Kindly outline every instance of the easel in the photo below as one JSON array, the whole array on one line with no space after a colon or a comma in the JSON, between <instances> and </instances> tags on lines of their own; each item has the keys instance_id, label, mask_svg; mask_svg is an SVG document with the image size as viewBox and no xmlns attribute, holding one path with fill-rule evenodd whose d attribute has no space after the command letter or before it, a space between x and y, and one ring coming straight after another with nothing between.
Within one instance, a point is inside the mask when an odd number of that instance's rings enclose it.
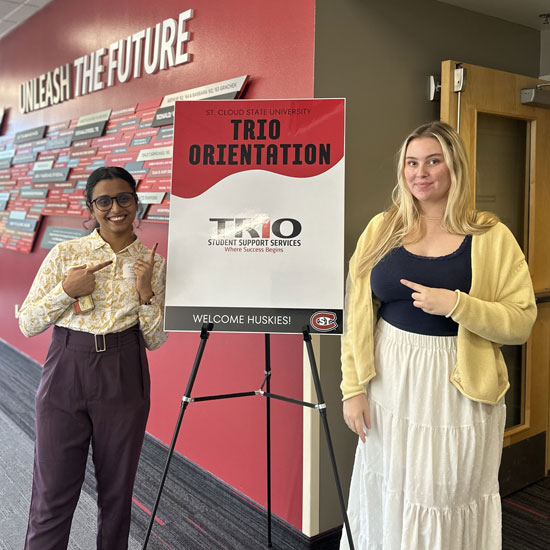
<instances>
[{"instance_id":1,"label":"easel","mask_svg":"<svg viewBox=\"0 0 550 550\"><path fill-rule=\"evenodd\" d=\"M142 550L146 550L164 485L184 414L190 402L195 402L245 397L260 395L266 398L267 445L267 512L268 522L267 547L272 548L271 478L271 416L270 409L271 399L276 399L319 410L323 425L332 467L350 550L355 550L352 538L344 499L337 468L326 412L326 406L323 396L308 324L302 328L303 339L307 350L318 403L310 403L271 393L270 389L271 369L270 335L265 333L265 377L259 390L236 393L197 397L190 397L193 388L202 356L210 333L213 329L213 323L202 324L200 335L200 342L181 405L164 470L159 487L145 538L143 543Z\"/></svg>"}]
</instances>

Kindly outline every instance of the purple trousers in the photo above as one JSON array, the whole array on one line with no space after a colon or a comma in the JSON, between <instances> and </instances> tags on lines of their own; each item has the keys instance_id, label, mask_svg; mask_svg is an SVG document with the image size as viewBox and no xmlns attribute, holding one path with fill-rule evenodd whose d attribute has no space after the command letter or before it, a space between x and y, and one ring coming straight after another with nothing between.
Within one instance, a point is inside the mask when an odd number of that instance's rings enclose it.
<instances>
[{"instance_id":1,"label":"purple trousers","mask_svg":"<svg viewBox=\"0 0 550 550\"><path fill-rule=\"evenodd\" d=\"M63 550L67 548L73 514L78 501L84 477L89 446L91 441L98 494L98 521L97 550L127 550L131 515L133 485L144 436L149 409L150 380L143 339L137 325L122 332L96 337L91 334L55 326L51 343L36 398L36 435L32 494L25 550Z\"/></svg>"}]
</instances>

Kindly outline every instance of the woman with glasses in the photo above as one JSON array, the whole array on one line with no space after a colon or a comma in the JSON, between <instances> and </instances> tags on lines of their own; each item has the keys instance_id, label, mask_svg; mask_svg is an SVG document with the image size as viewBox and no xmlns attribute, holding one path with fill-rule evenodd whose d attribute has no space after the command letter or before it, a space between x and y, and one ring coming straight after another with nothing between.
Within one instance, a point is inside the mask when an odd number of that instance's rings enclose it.
<instances>
[{"instance_id":1,"label":"woman with glasses","mask_svg":"<svg viewBox=\"0 0 550 550\"><path fill-rule=\"evenodd\" d=\"M132 491L148 415L150 382L145 348L155 350L166 340L163 324L164 291L166 266L164 259L143 245L132 231L137 211L136 181L127 171L119 167L103 167L94 171L86 181L86 203L97 226L91 235L57 244L46 257L20 310L19 325L25 336L33 336L54 325L51 343L36 396L35 453L32 494L25 550L61 550L67 548L72 518L84 478L89 445L91 441L98 494L98 523L97 548L127 549L131 512Z\"/></svg>"}]
</instances>

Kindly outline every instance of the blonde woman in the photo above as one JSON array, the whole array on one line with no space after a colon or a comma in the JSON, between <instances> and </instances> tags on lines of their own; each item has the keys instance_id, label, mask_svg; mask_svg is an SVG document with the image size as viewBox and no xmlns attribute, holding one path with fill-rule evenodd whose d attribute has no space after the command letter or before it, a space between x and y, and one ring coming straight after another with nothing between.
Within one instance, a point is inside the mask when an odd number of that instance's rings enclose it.
<instances>
[{"instance_id":1,"label":"blonde woman","mask_svg":"<svg viewBox=\"0 0 550 550\"><path fill-rule=\"evenodd\" d=\"M510 385L500 346L525 343L537 315L531 280L523 253L509 230L492 214L474 210L471 199L466 155L461 139L451 126L438 121L421 126L409 135L401 147L392 207L373 218L359 239L349 267L346 302L346 324L342 340L343 408L345 422L359 437L350 491L349 514L356 550L497 550L501 548L501 512L498 478L505 418L504 395ZM344 534L340 548L349 548Z\"/></svg>"}]
</instances>

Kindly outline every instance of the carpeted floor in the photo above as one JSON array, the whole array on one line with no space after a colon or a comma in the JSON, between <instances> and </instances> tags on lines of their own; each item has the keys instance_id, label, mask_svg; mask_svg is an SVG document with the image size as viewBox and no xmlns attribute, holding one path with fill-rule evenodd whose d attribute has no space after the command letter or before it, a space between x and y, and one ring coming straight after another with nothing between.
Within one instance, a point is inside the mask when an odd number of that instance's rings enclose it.
<instances>
[{"instance_id":1,"label":"carpeted floor","mask_svg":"<svg viewBox=\"0 0 550 550\"><path fill-rule=\"evenodd\" d=\"M503 550L550 550L550 476L540 481L503 499L502 505L503 519Z\"/></svg>"},{"instance_id":2,"label":"carpeted floor","mask_svg":"<svg viewBox=\"0 0 550 550\"><path fill-rule=\"evenodd\" d=\"M148 546L149 550L183 549L194 550L254 550L266 547L267 525L265 510L181 456L174 454ZM2 507L0 514L0 550L21 550L24 540L32 477L34 422L34 398L41 374L41 366L0 340L0 500ZM168 451L166 447L148 435L142 450L134 492L130 550L141 548L150 518L150 510L153 506ZM71 535L70 550L90 550L95 548L96 495L93 467L89 458L86 477ZM273 515L273 549L278 550L293 550L307 548L307 539L296 530ZM315 548L329 550L337 536L331 535Z\"/></svg>"},{"instance_id":3,"label":"carpeted floor","mask_svg":"<svg viewBox=\"0 0 550 550\"><path fill-rule=\"evenodd\" d=\"M253 550L266 548L266 518L264 510L179 455L174 455L148 547L149 550ZM34 394L39 382L41 367L0 340L0 503L0 550L21 550L24 541L32 472L34 405ZM503 499L503 550L550 550L550 477ZM142 453L134 493L134 503L129 550L137 550L141 548L167 454L166 446L147 436ZM91 550L95 548L95 524L96 520L95 485L92 468L89 461L85 485L73 523L70 550ZM273 549L278 550L295 550L309 548L307 540L291 527L274 517L273 532ZM314 545L316 550L336 550L338 536L337 531Z\"/></svg>"}]
</instances>

